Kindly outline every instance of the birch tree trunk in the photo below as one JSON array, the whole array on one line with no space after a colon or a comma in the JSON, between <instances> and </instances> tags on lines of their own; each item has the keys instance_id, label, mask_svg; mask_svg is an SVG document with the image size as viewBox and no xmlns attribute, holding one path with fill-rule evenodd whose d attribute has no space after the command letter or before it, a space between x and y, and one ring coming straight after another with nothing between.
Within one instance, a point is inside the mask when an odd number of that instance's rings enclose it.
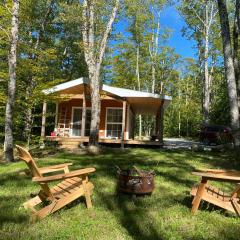
<instances>
[{"instance_id":1,"label":"birch tree trunk","mask_svg":"<svg viewBox=\"0 0 240 240\"><path fill-rule=\"evenodd\" d=\"M179 105L178 114L178 136L180 139L181 135L181 97L180 82L181 81L179 78L178 91L178 100L179 102L178 107Z\"/></svg>"},{"instance_id":2,"label":"birch tree trunk","mask_svg":"<svg viewBox=\"0 0 240 240\"><path fill-rule=\"evenodd\" d=\"M10 50L8 59L9 71L9 76L8 93L6 106L5 123L5 135L4 146L5 160L8 161L14 161L13 148L13 115L15 102L16 82L16 76L17 54L17 44L18 40L19 14L19 0L13 0L11 31L11 35Z\"/></svg>"},{"instance_id":3,"label":"birch tree trunk","mask_svg":"<svg viewBox=\"0 0 240 240\"><path fill-rule=\"evenodd\" d=\"M211 104L211 98L212 78L211 72L209 72L209 44L211 35L211 31L210 31L215 19L217 12L214 1L210 1L206 0L205 2L204 9L205 13L201 15L198 11L198 9L190 8L193 12L196 17L199 21L202 26L201 28L197 27L198 31L199 31L203 34L204 38L204 61L203 59L204 64L203 71L204 69L204 74L203 95L203 110L204 122L207 123L209 122L209 116ZM199 62L201 62L201 52L199 52ZM198 42L198 48L199 50L201 46L201 42ZM212 67L213 69L213 64Z\"/></svg>"},{"instance_id":4,"label":"birch tree trunk","mask_svg":"<svg viewBox=\"0 0 240 240\"><path fill-rule=\"evenodd\" d=\"M149 44L149 52L151 60L151 67L152 81L151 92L154 93L155 93L156 75L156 60L159 48L159 41L160 23L160 14L158 11L158 18L157 23L156 36L153 28L152 34L151 45L151 47ZM153 15L153 19L155 19L154 13Z\"/></svg>"},{"instance_id":5,"label":"birch tree trunk","mask_svg":"<svg viewBox=\"0 0 240 240\"><path fill-rule=\"evenodd\" d=\"M218 6L220 19L223 47L224 56L225 72L228 88L229 103L230 107L231 123L233 130L235 130L239 128L239 112L237 98L237 91L235 75L233 58L232 51L230 34L230 30L228 16L227 8L226 4L226 0L218 0ZM239 139L236 139L235 143L238 147L239 145Z\"/></svg>"},{"instance_id":6,"label":"birch tree trunk","mask_svg":"<svg viewBox=\"0 0 240 240\"><path fill-rule=\"evenodd\" d=\"M119 5L119 0L116 0L106 27L99 44L96 40L95 27L95 0L84 0L82 4L82 9L83 27L82 31L85 60L87 64L88 68L90 82L92 111L91 120L90 135L89 142L89 146L98 146L99 133L100 113L100 72L103 59L107 43L108 38L111 31L114 20L115 20Z\"/></svg>"},{"instance_id":7,"label":"birch tree trunk","mask_svg":"<svg viewBox=\"0 0 240 240\"><path fill-rule=\"evenodd\" d=\"M208 9L208 4L206 4L205 8L206 12L205 21L205 40L204 59L204 102L203 107L204 119L205 123L207 123L209 122L209 118L210 100L210 93L209 74L209 68L208 64L209 52L209 28Z\"/></svg>"},{"instance_id":8,"label":"birch tree trunk","mask_svg":"<svg viewBox=\"0 0 240 240\"><path fill-rule=\"evenodd\" d=\"M140 79L139 64L139 54L140 56L139 50L140 52L139 48L139 44L137 47L136 60L136 73L138 88L139 92L141 89ZM142 116L140 113L139 118L139 137L141 140L142 136Z\"/></svg>"}]
</instances>

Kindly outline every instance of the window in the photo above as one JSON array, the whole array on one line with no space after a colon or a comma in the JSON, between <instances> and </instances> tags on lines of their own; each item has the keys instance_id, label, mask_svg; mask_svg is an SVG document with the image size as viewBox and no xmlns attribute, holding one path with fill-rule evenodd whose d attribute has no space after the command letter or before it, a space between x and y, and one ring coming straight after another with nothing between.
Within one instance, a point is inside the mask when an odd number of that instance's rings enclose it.
<instances>
[{"instance_id":1,"label":"window","mask_svg":"<svg viewBox=\"0 0 240 240\"><path fill-rule=\"evenodd\" d=\"M107 108L107 116L106 137L111 138L119 138L121 137L122 127L122 109L120 108Z\"/></svg>"}]
</instances>

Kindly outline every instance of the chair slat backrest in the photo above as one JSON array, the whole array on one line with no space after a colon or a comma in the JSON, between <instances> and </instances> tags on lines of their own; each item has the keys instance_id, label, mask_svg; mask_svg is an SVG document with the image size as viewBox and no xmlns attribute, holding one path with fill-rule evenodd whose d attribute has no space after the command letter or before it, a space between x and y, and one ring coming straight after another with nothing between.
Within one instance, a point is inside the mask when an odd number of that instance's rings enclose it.
<instances>
[{"instance_id":1,"label":"chair slat backrest","mask_svg":"<svg viewBox=\"0 0 240 240\"><path fill-rule=\"evenodd\" d=\"M31 172L32 177L42 177L42 173L41 175L40 171L31 155L27 150L22 147L18 145L16 145L16 147L18 151L20 159L21 159L26 162ZM44 195L48 197L48 199L49 199L53 200L54 198L48 185L49 184L44 183L40 183L41 189L42 187L42 192L44 192Z\"/></svg>"},{"instance_id":2,"label":"chair slat backrest","mask_svg":"<svg viewBox=\"0 0 240 240\"><path fill-rule=\"evenodd\" d=\"M31 155L27 150L22 147L18 145L16 145L16 147L18 151L20 159L23 159L21 160L25 161L29 168L31 172L33 178L34 177L42 177L42 175L39 170L34 160Z\"/></svg>"}]
</instances>

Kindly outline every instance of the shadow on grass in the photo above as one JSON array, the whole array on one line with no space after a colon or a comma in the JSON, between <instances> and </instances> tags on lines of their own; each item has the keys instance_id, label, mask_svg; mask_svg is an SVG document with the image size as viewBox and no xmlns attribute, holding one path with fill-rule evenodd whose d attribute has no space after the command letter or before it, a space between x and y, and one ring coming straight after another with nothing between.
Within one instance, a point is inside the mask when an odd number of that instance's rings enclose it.
<instances>
[{"instance_id":1,"label":"shadow on grass","mask_svg":"<svg viewBox=\"0 0 240 240\"><path fill-rule=\"evenodd\" d=\"M146 209L138 207L130 206L128 205L134 205L134 200L131 200L132 196L115 195L114 197L106 195L102 195L101 200L104 205L108 210L113 212L115 216L123 227L127 230L128 234L134 239L143 239L147 240L154 239L162 240L163 239L160 235L159 231L157 231L155 224L151 224L152 218L148 213Z\"/></svg>"},{"instance_id":2,"label":"shadow on grass","mask_svg":"<svg viewBox=\"0 0 240 240\"><path fill-rule=\"evenodd\" d=\"M159 230L157 224L153 223L152 212L158 213L162 209L171 206L181 205L189 207L189 213L191 206L191 198L189 194L186 190L190 189L196 181L191 176L191 172L196 170L197 162L201 165L206 163L214 168L224 168L229 169L234 168L239 161L234 154L224 153L197 153L189 151L182 151L180 150L170 151L155 149L148 150L126 149L123 151L119 149L108 149L102 154L95 156L84 154L59 153L59 154L50 158L37 161L38 166L47 166L67 162L71 162L75 165L69 167L73 170L86 167L96 167L96 173L90 175L90 179L95 185L96 206L102 206L112 214L133 239L165 239L163 230ZM116 173L115 164L122 168L129 168L135 165L142 169L151 170L155 170L156 174L156 189L160 189L157 194L152 196L141 199L131 199L131 197L122 195L116 196L113 185L116 184ZM11 172L0 176L1 187L6 188L11 186L20 191L26 188L19 198L14 192L10 197L6 195L1 197L0 211L2 212L0 218L0 224L7 222L12 222L17 224L27 220L27 214L19 213L16 214L16 210L25 200L26 195L29 196L33 184L30 178ZM41 188L35 184L37 189ZM176 194L175 189L178 190Z\"/></svg>"},{"instance_id":3,"label":"shadow on grass","mask_svg":"<svg viewBox=\"0 0 240 240\"><path fill-rule=\"evenodd\" d=\"M28 220L28 218L27 213L25 213L18 208L20 208L19 203L23 201L23 199L13 193L11 196L1 196L0 199L0 226L8 222L9 223L14 223L18 224L29 221Z\"/></svg>"}]
</instances>

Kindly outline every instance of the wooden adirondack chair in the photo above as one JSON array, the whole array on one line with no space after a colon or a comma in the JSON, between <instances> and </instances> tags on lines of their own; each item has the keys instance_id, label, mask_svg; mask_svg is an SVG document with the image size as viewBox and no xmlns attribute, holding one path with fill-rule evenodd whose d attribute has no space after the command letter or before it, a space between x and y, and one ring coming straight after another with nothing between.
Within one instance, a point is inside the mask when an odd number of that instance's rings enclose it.
<instances>
[{"instance_id":1,"label":"wooden adirondack chair","mask_svg":"<svg viewBox=\"0 0 240 240\"><path fill-rule=\"evenodd\" d=\"M201 177L201 182L198 186L194 186L191 191L191 195L194 196L192 203L192 213L195 214L199 207L201 200L203 200L213 204L229 211L235 213L240 217L240 200L238 195L240 194L240 172L238 171L214 170L216 169L207 169L200 172L193 172L192 174L196 175ZM230 194L227 194L212 186L207 184L209 180L214 181L221 181L235 183L236 186L234 191Z\"/></svg>"},{"instance_id":2,"label":"wooden adirondack chair","mask_svg":"<svg viewBox=\"0 0 240 240\"><path fill-rule=\"evenodd\" d=\"M69 171L68 166L72 165L71 163L67 163L63 164L40 168L38 168L34 160L31 156L29 152L20 146L16 145L19 155L20 159L26 162L30 170L32 177L32 181L41 185L41 189L37 196L29 200L23 204L25 208L30 209L32 213L30 221L34 222L38 219L41 219L65 206L81 196L85 196L87 208L92 207L91 196L93 189L93 184L88 181L88 174L94 172L96 168L87 168L70 172ZM44 174L49 173L56 172L58 171L64 171L64 173L48 176L44 176ZM62 181L51 188L47 184L54 181ZM43 205L41 207L36 205Z\"/></svg>"}]
</instances>

